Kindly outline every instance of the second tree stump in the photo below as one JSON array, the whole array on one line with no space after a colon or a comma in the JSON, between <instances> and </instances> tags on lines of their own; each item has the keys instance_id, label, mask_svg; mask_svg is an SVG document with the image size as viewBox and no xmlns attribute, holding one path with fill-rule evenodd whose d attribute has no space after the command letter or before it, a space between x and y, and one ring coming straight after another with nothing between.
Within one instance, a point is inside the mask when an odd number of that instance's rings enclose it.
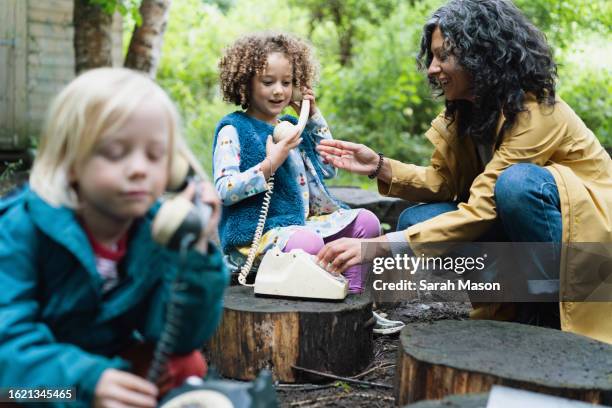
<instances>
[{"instance_id":1,"label":"second tree stump","mask_svg":"<svg viewBox=\"0 0 612 408\"><path fill-rule=\"evenodd\" d=\"M589 338L565 332L515 323L481 320L459 321L448 320L431 323L408 324L401 333L395 384L396 402L401 405L422 400L439 399L452 394L459 394L488 392L494 384L498 384L593 403L609 404L612 400L612 346Z\"/></svg>"},{"instance_id":2,"label":"second tree stump","mask_svg":"<svg viewBox=\"0 0 612 408\"><path fill-rule=\"evenodd\" d=\"M222 320L218 329L209 343L207 356L223 376L245 380L252 380L262 368L272 368L274 379L284 382L304 382L322 379L317 376L292 369L292 365L343 376L355 375L365 369L371 361L373 348L372 335L372 314L371 303L367 296L349 295L343 302L330 302L254 297L252 287L233 286L226 290Z\"/></svg>"}]
</instances>

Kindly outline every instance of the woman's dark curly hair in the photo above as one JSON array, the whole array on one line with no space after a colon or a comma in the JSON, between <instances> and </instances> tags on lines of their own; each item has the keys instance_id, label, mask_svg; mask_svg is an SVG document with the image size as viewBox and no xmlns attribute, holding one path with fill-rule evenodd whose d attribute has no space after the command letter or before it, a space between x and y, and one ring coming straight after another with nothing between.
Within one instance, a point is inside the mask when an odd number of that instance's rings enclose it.
<instances>
[{"instance_id":1,"label":"woman's dark curly hair","mask_svg":"<svg viewBox=\"0 0 612 408\"><path fill-rule=\"evenodd\" d=\"M471 75L471 89L476 99L472 102L462 100L446 101L446 117L451 121L456 120L459 137L469 136L478 143L493 144L498 147L505 131L513 126L519 113L525 111L524 102L526 92L533 93L539 102L552 106L555 100L556 65L545 37L522 13L510 0L452 0L436 11L424 26L420 49L417 59L421 70L429 67L433 59L431 49L432 34L438 26L443 34L445 51L455 56L457 63ZM506 119L498 136L495 132L501 111ZM430 85L442 95L441 87L434 78L430 77Z\"/></svg>"},{"instance_id":2,"label":"woman's dark curly hair","mask_svg":"<svg viewBox=\"0 0 612 408\"><path fill-rule=\"evenodd\" d=\"M304 41L285 33L256 33L241 38L228 48L219 63L220 83L223 99L228 102L240 106L245 110L248 106L251 79L257 74L261 74L264 70L267 62L267 56L271 53L278 52L283 53L292 64L293 74L293 85L300 89L305 86L311 88L317 76L318 67L313 55L311 47Z\"/></svg>"}]
</instances>

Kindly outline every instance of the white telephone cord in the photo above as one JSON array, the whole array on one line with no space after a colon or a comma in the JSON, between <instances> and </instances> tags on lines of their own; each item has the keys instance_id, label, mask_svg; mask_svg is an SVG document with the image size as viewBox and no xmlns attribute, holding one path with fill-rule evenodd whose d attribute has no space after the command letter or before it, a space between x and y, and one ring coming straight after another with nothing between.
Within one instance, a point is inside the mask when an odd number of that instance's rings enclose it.
<instances>
[{"instance_id":1,"label":"white telephone cord","mask_svg":"<svg viewBox=\"0 0 612 408\"><path fill-rule=\"evenodd\" d=\"M253 287L255 284L247 284L246 279L252 267L263 232L270 204L274 183L274 175L272 174L269 178L267 183L268 185L268 189L265 194L257 226L254 235L252 245L251 245L247 259L240 271L238 278L239 283L244 286Z\"/></svg>"}]
</instances>

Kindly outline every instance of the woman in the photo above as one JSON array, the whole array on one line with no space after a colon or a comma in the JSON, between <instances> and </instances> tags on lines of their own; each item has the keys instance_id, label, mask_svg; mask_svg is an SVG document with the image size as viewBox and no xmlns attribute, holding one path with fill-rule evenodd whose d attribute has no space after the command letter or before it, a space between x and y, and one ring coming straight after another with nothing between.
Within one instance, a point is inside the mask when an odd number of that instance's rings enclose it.
<instances>
[{"instance_id":1,"label":"woman","mask_svg":"<svg viewBox=\"0 0 612 408\"><path fill-rule=\"evenodd\" d=\"M327 244L318 254L319 261L338 272L362 261L361 242L378 242L376 256L385 256L403 242L413 253L427 253L426 243L498 240L499 234L513 242L604 243L603 254L609 263L612 252L612 161L593 134L567 104L555 95L556 66L544 37L511 2L503 0L452 0L436 11L425 25L418 60L426 68L432 87L444 96L446 108L433 122L426 135L435 147L429 167L421 167L388 159L365 146L336 140L322 143L318 148L325 159L340 168L377 178L379 193L429 203L410 208L400 216L398 232L367 240L345 239ZM584 302L560 302L560 328L612 343L612 302ZM551 282L560 281L556 289L562 296L590 280L582 258L563 249L559 260L559 268L546 278ZM509 304L475 305L474 318L516 319ZM610 275L609 264L599 269L600 279ZM612 285L602 289L611 301Z\"/></svg>"}]
</instances>

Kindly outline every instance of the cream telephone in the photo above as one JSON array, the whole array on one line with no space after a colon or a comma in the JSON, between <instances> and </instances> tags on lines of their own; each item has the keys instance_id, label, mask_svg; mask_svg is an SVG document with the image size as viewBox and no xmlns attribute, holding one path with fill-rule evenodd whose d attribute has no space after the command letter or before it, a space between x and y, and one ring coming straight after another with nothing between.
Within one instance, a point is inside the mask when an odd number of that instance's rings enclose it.
<instances>
[{"instance_id":1,"label":"cream telephone","mask_svg":"<svg viewBox=\"0 0 612 408\"><path fill-rule=\"evenodd\" d=\"M212 213L211 207L201 202L199 189L196 189L195 198L191 201L181 196L176 196L164 202L157 213L152 224L152 236L156 242L172 249L179 249L185 239L189 240L189 246L196 242L208 222ZM173 157L168 186L169 191L177 191L182 190L190 179L206 178L205 174L188 150L183 149Z\"/></svg>"},{"instance_id":2,"label":"cream telephone","mask_svg":"<svg viewBox=\"0 0 612 408\"><path fill-rule=\"evenodd\" d=\"M268 181L268 189L265 194L258 223L247 259L239 274L238 280L240 284L247 286L254 286L254 294L259 295L305 298L340 300L346 298L348 291L348 281L342 276L335 276L317 265L313 256L300 249L296 249L284 254L277 246L266 252L261 262L253 285L246 284L246 278L252 267L263 231L269 207L274 184L274 175L271 175ZM298 124L294 125L284 120L275 126L272 139L277 142L283 138L294 134L296 127L300 134L304 129L309 116L310 100L302 100ZM301 95L294 89L293 93L294 99L301 100Z\"/></svg>"}]
</instances>

